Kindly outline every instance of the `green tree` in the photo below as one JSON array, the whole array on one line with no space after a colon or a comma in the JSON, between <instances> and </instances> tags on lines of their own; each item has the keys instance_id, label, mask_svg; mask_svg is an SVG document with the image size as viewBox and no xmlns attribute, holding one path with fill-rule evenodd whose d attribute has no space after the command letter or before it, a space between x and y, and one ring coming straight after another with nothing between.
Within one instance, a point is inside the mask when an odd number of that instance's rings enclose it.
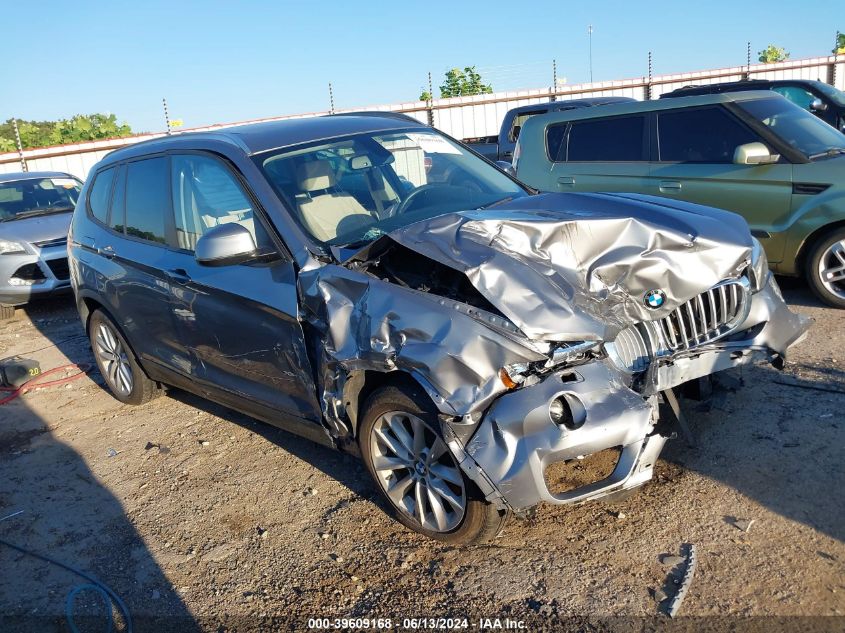
<instances>
[{"instance_id":1,"label":"green tree","mask_svg":"<svg viewBox=\"0 0 845 633\"><path fill-rule=\"evenodd\" d=\"M493 92L492 85L483 83L481 75L476 71L474 65L463 69L454 68L446 72L444 82L440 87L440 96L443 98L484 94L488 94Z\"/></svg>"},{"instance_id":2,"label":"green tree","mask_svg":"<svg viewBox=\"0 0 845 633\"><path fill-rule=\"evenodd\" d=\"M114 114L95 113L87 115L76 115L70 118L56 121L18 121L18 127L22 145L25 149L53 145L58 145L110 138L130 136L133 132L128 124L118 122ZM16 151L16 146L12 119L0 124L0 151Z\"/></svg>"},{"instance_id":3,"label":"green tree","mask_svg":"<svg viewBox=\"0 0 845 633\"><path fill-rule=\"evenodd\" d=\"M428 101L432 99L432 97L431 93L427 90L423 90L420 95L419 100L422 101Z\"/></svg>"},{"instance_id":4,"label":"green tree","mask_svg":"<svg viewBox=\"0 0 845 633\"><path fill-rule=\"evenodd\" d=\"M783 48L770 44L765 49L758 52L758 60L763 63L774 63L784 61L790 58L790 53Z\"/></svg>"},{"instance_id":5,"label":"green tree","mask_svg":"<svg viewBox=\"0 0 845 633\"><path fill-rule=\"evenodd\" d=\"M831 53L835 54L845 54L845 33L838 33L836 46Z\"/></svg>"}]
</instances>

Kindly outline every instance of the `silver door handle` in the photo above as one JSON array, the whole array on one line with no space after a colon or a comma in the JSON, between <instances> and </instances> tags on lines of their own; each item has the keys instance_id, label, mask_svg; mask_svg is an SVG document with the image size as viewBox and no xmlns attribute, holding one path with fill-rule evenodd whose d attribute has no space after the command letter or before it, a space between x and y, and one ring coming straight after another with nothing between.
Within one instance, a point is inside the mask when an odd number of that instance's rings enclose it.
<instances>
[{"instance_id":1,"label":"silver door handle","mask_svg":"<svg viewBox=\"0 0 845 633\"><path fill-rule=\"evenodd\" d=\"M659 182L659 189L662 191L679 191L682 189L682 185L680 181L672 181L664 180Z\"/></svg>"},{"instance_id":2,"label":"silver door handle","mask_svg":"<svg viewBox=\"0 0 845 633\"><path fill-rule=\"evenodd\" d=\"M560 185L564 185L571 186L575 184L575 178L571 176L566 176L568 177L560 177L556 180Z\"/></svg>"}]
</instances>

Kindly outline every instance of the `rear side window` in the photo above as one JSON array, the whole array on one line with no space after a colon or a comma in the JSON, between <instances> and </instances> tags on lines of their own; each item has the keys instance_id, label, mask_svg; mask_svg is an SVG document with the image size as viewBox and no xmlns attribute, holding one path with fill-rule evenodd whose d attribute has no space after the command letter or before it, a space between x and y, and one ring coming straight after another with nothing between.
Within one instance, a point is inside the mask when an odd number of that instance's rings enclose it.
<instances>
[{"instance_id":1,"label":"rear side window","mask_svg":"<svg viewBox=\"0 0 845 633\"><path fill-rule=\"evenodd\" d=\"M722 107L708 107L658 113L659 160L666 162L705 163L732 163L736 148L740 145L752 142L760 142L760 138Z\"/></svg>"},{"instance_id":2,"label":"rear side window","mask_svg":"<svg viewBox=\"0 0 845 633\"><path fill-rule=\"evenodd\" d=\"M125 217L125 196L126 166L119 166L114 185L114 193L112 197L111 211L108 224L114 230L121 233L124 233Z\"/></svg>"},{"instance_id":3,"label":"rear side window","mask_svg":"<svg viewBox=\"0 0 845 633\"><path fill-rule=\"evenodd\" d=\"M127 235L162 244L166 243L165 215L170 212L169 169L168 158L159 157L129 163L127 167L125 203L125 231Z\"/></svg>"},{"instance_id":4,"label":"rear side window","mask_svg":"<svg viewBox=\"0 0 845 633\"><path fill-rule=\"evenodd\" d=\"M107 220L112 188L113 179L115 168L112 167L102 171L97 174L89 195L88 202L89 208L91 215L99 221L105 224Z\"/></svg>"},{"instance_id":5,"label":"rear side window","mask_svg":"<svg viewBox=\"0 0 845 633\"><path fill-rule=\"evenodd\" d=\"M558 142L553 133L548 140L550 149L553 143L558 143L557 161L580 162L625 162L646 160L645 143L645 116L627 116L604 119L594 119L571 122L568 134L562 141Z\"/></svg>"}]
</instances>

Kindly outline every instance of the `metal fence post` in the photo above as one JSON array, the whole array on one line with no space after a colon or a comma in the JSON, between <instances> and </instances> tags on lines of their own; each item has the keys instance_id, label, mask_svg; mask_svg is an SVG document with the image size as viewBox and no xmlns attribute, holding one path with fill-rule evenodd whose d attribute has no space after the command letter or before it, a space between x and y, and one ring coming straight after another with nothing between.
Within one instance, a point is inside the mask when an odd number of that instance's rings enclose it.
<instances>
[{"instance_id":1,"label":"metal fence post","mask_svg":"<svg viewBox=\"0 0 845 633\"><path fill-rule=\"evenodd\" d=\"M171 126L166 98L162 99L163 104L164 114L166 125L166 132L169 136L172 133Z\"/></svg>"},{"instance_id":2,"label":"metal fence post","mask_svg":"<svg viewBox=\"0 0 845 633\"><path fill-rule=\"evenodd\" d=\"M751 60L751 43L750 40L747 44L747 50L746 71L744 74L744 79L749 81L751 74L750 70Z\"/></svg>"},{"instance_id":3,"label":"metal fence post","mask_svg":"<svg viewBox=\"0 0 845 633\"><path fill-rule=\"evenodd\" d=\"M429 126L433 127L434 125L433 92L431 72L428 72L428 94L429 98L427 101L427 114L428 122Z\"/></svg>"},{"instance_id":4,"label":"metal fence post","mask_svg":"<svg viewBox=\"0 0 845 633\"><path fill-rule=\"evenodd\" d=\"M23 172L28 172L28 167L25 158L24 154L18 126L16 118L12 117L12 121L15 137L16 145L18 150L21 166Z\"/></svg>"}]
</instances>

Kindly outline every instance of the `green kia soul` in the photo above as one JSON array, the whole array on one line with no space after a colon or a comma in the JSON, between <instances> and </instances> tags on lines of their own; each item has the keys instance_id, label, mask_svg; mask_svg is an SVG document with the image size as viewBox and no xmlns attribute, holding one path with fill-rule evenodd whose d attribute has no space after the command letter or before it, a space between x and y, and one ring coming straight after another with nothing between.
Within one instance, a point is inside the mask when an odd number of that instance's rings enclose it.
<instances>
[{"instance_id":1,"label":"green kia soul","mask_svg":"<svg viewBox=\"0 0 845 633\"><path fill-rule=\"evenodd\" d=\"M654 101L606 105L598 108L555 112L530 118L523 127L514 156L514 167L520 180L542 191L613 191L655 195L727 209L742 215L764 247L772 270L780 275L804 275L817 295L828 304L845 309L845 135L770 90L685 97Z\"/></svg>"}]
</instances>

